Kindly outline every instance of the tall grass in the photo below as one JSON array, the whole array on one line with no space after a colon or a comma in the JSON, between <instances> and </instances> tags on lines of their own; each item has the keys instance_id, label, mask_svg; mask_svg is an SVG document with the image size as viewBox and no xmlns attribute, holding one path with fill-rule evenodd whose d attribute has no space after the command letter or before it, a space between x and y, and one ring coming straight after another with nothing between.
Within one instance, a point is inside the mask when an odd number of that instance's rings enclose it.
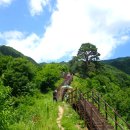
<instances>
[{"instance_id":1,"label":"tall grass","mask_svg":"<svg viewBox=\"0 0 130 130\"><path fill-rule=\"evenodd\" d=\"M15 117L14 122L9 128L11 130L58 130L58 125L57 127L56 121L58 110L58 103L52 101L52 97L50 92L49 94L44 95L40 94L39 93L38 98L34 97L31 99L33 103L32 105L28 105L24 103L19 106L15 112L16 113L14 117Z\"/></svg>"},{"instance_id":2,"label":"tall grass","mask_svg":"<svg viewBox=\"0 0 130 130\"><path fill-rule=\"evenodd\" d=\"M57 122L58 114L58 107L59 105L63 107L64 109L63 117L61 120L61 124L64 128L66 130L78 130L77 125L79 126L83 126L84 122L80 120L78 115L70 106L65 103L61 102L54 102L52 98L52 92L51 92L47 94L36 93L36 95L32 97L28 96L26 97L22 97L19 99L17 99L19 104L16 108L12 114L12 118L9 125L9 130L59 130Z\"/></svg>"},{"instance_id":3,"label":"tall grass","mask_svg":"<svg viewBox=\"0 0 130 130\"><path fill-rule=\"evenodd\" d=\"M83 120L80 120L80 118L78 114L77 115L76 111L73 110L70 105L66 104L62 104L63 109L64 107L64 112L62 120L62 125L65 129L66 130L79 130L79 126L81 130L81 128L84 128L84 124Z\"/></svg>"}]
</instances>

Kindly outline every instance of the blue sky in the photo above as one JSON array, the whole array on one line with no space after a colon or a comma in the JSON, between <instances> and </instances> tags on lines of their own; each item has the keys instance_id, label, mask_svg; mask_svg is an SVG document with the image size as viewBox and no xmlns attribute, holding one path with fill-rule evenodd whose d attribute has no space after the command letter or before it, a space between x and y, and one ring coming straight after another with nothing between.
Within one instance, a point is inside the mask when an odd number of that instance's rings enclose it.
<instances>
[{"instance_id":1,"label":"blue sky","mask_svg":"<svg viewBox=\"0 0 130 130\"><path fill-rule=\"evenodd\" d=\"M110 59L125 56L130 56L130 20L130 16L128 12L130 12L130 7L129 9L130 1L128 0L81 0L0 0L0 45L5 45L10 46L16 49L26 55L31 57L38 62L44 62L69 60L72 56L76 55L78 50L82 43L91 42L89 43L95 44L98 49L98 51L101 55L100 59Z\"/></svg>"}]
</instances>

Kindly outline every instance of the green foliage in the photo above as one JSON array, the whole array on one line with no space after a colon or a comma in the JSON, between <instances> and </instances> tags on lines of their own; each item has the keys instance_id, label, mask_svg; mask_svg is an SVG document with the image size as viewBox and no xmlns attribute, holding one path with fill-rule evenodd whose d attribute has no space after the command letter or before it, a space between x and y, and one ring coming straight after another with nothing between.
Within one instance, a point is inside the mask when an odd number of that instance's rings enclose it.
<instances>
[{"instance_id":1,"label":"green foliage","mask_svg":"<svg viewBox=\"0 0 130 130\"><path fill-rule=\"evenodd\" d=\"M19 58L20 57L28 59L29 61L35 64L37 64L32 58L25 56L21 53L13 48L8 46L3 45L1 46L0 47L0 55L5 56L10 56L15 58Z\"/></svg>"},{"instance_id":2,"label":"green foliage","mask_svg":"<svg viewBox=\"0 0 130 130\"><path fill-rule=\"evenodd\" d=\"M109 60L102 61L102 62L113 66L117 68L130 75L130 57L123 57L125 58L120 58Z\"/></svg>"},{"instance_id":3,"label":"green foliage","mask_svg":"<svg viewBox=\"0 0 130 130\"><path fill-rule=\"evenodd\" d=\"M4 55L10 56L9 55L13 57L20 57L25 56L23 54L17 51L11 47L3 45L1 46L0 47L0 52Z\"/></svg>"},{"instance_id":4,"label":"green foliage","mask_svg":"<svg viewBox=\"0 0 130 130\"><path fill-rule=\"evenodd\" d=\"M9 109L11 109L10 104L10 93L11 91L9 87L7 87L3 86L2 82L0 80L0 130L5 130L6 129L7 130L8 128L8 124L10 120L9 119L11 115L10 114L11 110Z\"/></svg>"},{"instance_id":5,"label":"green foliage","mask_svg":"<svg viewBox=\"0 0 130 130\"><path fill-rule=\"evenodd\" d=\"M78 59L75 55L72 59L72 60L69 61L69 64L70 72L75 73L80 72L78 73L82 72L83 68L82 65L83 67L82 62L83 61L78 61Z\"/></svg>"},{"instance_id":6,"label":"green foliage","mask_svg":"<svg viewBox=\"0 0 130 130\"><path fill-rule=\"evenodd\" d=\"M102 98L106 100L113 108L117 109L119 114L125 118L129 123L130 121L130 117L129 113L130 107L130 76L111 66L103 64L98 70L99 71L94 72L94 75L91 77L83 78L85 79L76 76L73 81L71 85L80 89L84 92L88 92L93 89L96 89L102 96Z\"/></svg>"},{"instance_id":7,"label":"green foliage","mask_svg":"<svg viewBox=\"0 0 130 130\"><path fill-rule=\"evenodd\" d=\"M0 56L0 78L6 69L7 71L8 66L6 65L13 60L13 58L8 56Z\"/></svg>"},{"instance_id":8,"label":"green foliage","mask_svg":"<svg viewBox=\"0 0 130 130\"><path fill-rule=\"evenodd\" d=\"M28 92L30 91L29 84L33 79L34 77L36 68L35 67L32 63L27 60L23 58L19 58L15 59L11 59L13 60L10 62L9 61L6 67L7 67L7 68L2 75L2 79L5 86L10 86L12 89L12 95L16 96L19 95L24 94L22 93Z\"/></svg>"},{"instance_id":9,"label":"green foliage","mask_svg":"<svg viewBox=\"0 0 130 130\"><path fill-rule=\"evenodd\" d=\"M16 112L15 114L16 107L18 107L20 103L16 101L19 101L15 99L11 96L19 96L24 94L25 95L34 93L35 88L36 86L33 81L33 79L34 79L37 67L33 63L29 61L25 58L14 58L10 56L8 56L0 55L0 130L8 130L10 124L14 123L14 120L15 122L17 118L15 118ZM5 48L5 50L2 50L2 52L8 53Z\"/></svg>"},{"instance_id":10,"label":"green foliage","mask_svg":"<svg viewBox=\"0 0 130 130\"><path fill-rule=\"evenodd\" d=\"M13 122L9 124L8 128L11 130L25 130L23 129L30 130L36 130L34 129L40 130L44 129L47 130L51 129L58 130L58 125L57 127L56 120L55 122L53 121L57 119L58 104L54 103L52 100L52 95L51 93L44 95L43 95L36 91L35 96L22 96L18 98L15 98L14 100L15 104L17 102L19 104L15 109L13 118Z\"/></svg>"},{"instance_id":11,"label":"green foliage","mask_svg":"<svg viewBox=\"0 0 130 130\"><path fill-rule=\"evenodd\" d=\"M63 104L62 106L64 110L64 112L62 120L62 127L63 125L64 129L69 130L79 130L79 127L82 128L84 127L84 123L82 119L81 121L80 118L78 114L77 115L76 111L75 111L71 108L72 107L66 104Z\"/></svg>"},{"instance_id":12,"label":"green foliage","mask_svg":"<svg viewBox=\"0 0 130 130\"><path fill-rule=\"evenodd\" d=\"M45 64L42 67L35 64L19 53L15 52L16 51L12 49L7 47L4 47L0 53L0 130L20 130L27 129L25 130L35 129L39 129L37 130L44 129L49 130L51 129L58 130L58 125L57 127L56 121L52 124L53 121L56 120L58 111L58 104L54 103L52 99L52 93L47 95L42 95L38 92L37 88L38 88L43 92L48 92L48 90L52 90L60 84L62 83L63 79L61 78L62 76L62 72L68 72L68 67L66 63L58 64L55 63Z\"/></svg>"},{"instance_id":13,"label":"green foliage","mask_svg":"<svg viewBox=\"0 0 130 130\"><path fill-rule=\"evenodd\" d=\"M87 65L92 61L97 61L98 60L100 55L97 51L97 50L96 46L89 43L86 43L82 44L79 50L77 55L78 59L84 61L86 64Z\"/></svg>"},{"instance_id":14,"label":"green foliage","mask_svg":"<svg viewBox=\"0 0 130 130\"><path fill-rule=\"evenodd\" d=\"M129 92L130 84L130 76L129 76L121 71L119 70L123 70L125 72L130 73L127 71L129 68L129 58L122 58L114 60L106 61L102 61L105 62L103 63L98 61L95 62L95 60L98 60L98 56L101 55L97 52L97 48L93 45L88 43L86 44L82 44L80 48L76 57L72 57L74 58L69 62L70 68L71 71L74 72L77 77L74 77L74 79L72 85L73 86L77 88L80 88L83 92L88 91L88 92L93 89L95 89L100 92L104 99L111 105L116 109L117 109L120 114L129 122L130 122L130 115L128 114L130 109L130 96ZM117 69L109 65L106 65L109 64L110 64L118 68L120 69ZM106 63L107 63L107 64L103 64Z\"/></svg>"},{"instance_id":15,"label":"green foliage","mask_svg":"<svg viewBox=\"0 0 130 130\"><path fill-rule=\"evenodd\" d=\"M48 92L50 90L54 90L55 88L55 84L61 77L62 72L63 70L67 70L66 66L55 63L49 63L51 64L47 64L42 67L41 70L40 69L37 73L36 79L36 83L37 83L39 87L42 92Z\"/></svg>"},{"instance_id":16,"label":"green foliage","mask_svg":"<svg viewBox=\"0 0 130 130\"><path fill-rule=\"evenodd\" d=\"M99 59L100 54L97 51L97 50L96 46L89 43L85 43L83 44L82 44L78 52L77 56L73 57L73 59L69 62L70 70L73 73L77 73L77 72L81 75L79 76L85 77L92 76L90 77L94 76L95 71L100 67L100 64L97 62Z\"/></svg>"},{"instance_id":17,"label":"green foliage","mask_svg":"<svg viewBox=\"0 0 130 130\"><path fill-rule=\"evenodd\" d=\"M49 90L53 90L62 83L62 72L66 72L70 71L75 74L72 84L73 87L81 89L83 92L88 91L95 89L99 91L107 102L118 110L118 113L122 115L124 119L130 122L130 76L109 65L103 64L98 61L99 55L95 46L88 43L84 43L81 47L76 57L74 57L69 63L70 68L68 69L68 63L57 63L43 64L39 66L33 62L28 58L14 50L12 48L4 47L4 49L0 49L0 130L9 130L7 129L15 130L19 129L20 130L27 129L25 130L36 129L44 129L48 130L52 129L56 130L58 129L57 124L53 121L57 119L58 108L59 103L52 102L52 93L44 95L39 94L37 88L44 92L48 92ZM75 123L77 124L78 115L71 114L65 114L63 120L62 125L67 129L75 129ZM124 71L125 71L123 65L126 67L125 64L129 65L129 62L119 61L123 64L113 62L116 67ZM74 113L70 110L67 110L66 113ZM22 58L15 58L20 57Z\"/></svg>"}]
</instances>

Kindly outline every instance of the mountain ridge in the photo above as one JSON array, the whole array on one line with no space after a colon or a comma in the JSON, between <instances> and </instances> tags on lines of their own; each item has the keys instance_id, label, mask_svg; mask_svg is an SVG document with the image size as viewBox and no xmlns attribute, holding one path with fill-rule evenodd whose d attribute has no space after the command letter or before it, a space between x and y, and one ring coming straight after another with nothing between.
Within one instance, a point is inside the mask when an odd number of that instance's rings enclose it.
<instances>
[{"instance_id":1,"label":"mountain ridge","mask_svg":"<svg viewBox=\"0 0 130 130\"><path fill-rule=\"evenodd\" d=\"M120 70L124 72L125 72L125 73L130 75L130 56L126 56L128 57L121 57L114 59L106 60L100 61L106 64L108 64L115 67Z\"/></svg>"},{"instance_id":2,"label":"mountain ridge","mask_svg":"<svg viewBox=\"0 0 130 130\"><path fill-rule=\"evenodd\" d=\"M0 55L3 56L11 56L15 58L22 57L24 57L30 61L36 64L38 63L33 59L30 57L26 56L20 52L13 48L9 46L1 45L0 46Z\"/></svg>"}]
</instances>

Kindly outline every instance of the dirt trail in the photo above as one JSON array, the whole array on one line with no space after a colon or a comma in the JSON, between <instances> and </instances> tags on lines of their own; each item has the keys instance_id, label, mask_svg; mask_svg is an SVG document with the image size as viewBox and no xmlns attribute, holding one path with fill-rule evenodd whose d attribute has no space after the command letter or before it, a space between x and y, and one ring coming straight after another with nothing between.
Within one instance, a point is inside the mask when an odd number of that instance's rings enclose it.
<instances>
[{"instance_id":1,"label":"dirt trail","mask_svg":"<svg viewBox=\"0 0 130 130\"><path fill-rule=\"evenodd\" d=\"M65 109L61 106L59 106L58 109L58 114L57 123L60 130L64 130L64 129L61 124L61 120L63 116L64 110Z\"/></svg>"},{"instance_id":2,"label":"dirt trail","mask_svg":"<svg viewBox=\"0 0 130 130\"><path fill-rule=\"evenodd\" d=\"M79 130L88 130L88 128L87 127L83 128L82 129L80 125L76 125L76 126L78 129Z\"/></svg>"}]
</instances>

